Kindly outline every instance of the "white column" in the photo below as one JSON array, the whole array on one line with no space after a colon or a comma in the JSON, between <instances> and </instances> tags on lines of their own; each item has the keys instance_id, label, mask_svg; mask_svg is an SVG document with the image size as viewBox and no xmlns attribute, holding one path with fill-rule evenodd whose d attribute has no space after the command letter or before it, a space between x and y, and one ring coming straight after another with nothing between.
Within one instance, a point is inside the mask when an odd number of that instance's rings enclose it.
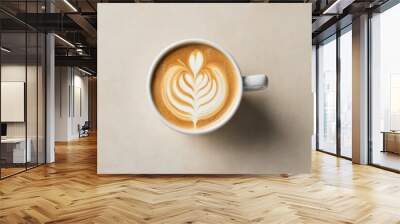
<instances>
[{"instance_id":1,"label":"white column","mask_svg":"<svg viewBox=\"0 0 400 224\"><path fill-rule=\"evenodd\" d=\"M352 36L352 48L353 56L352 60L353 64L352 95L353 93L352 108L352 159L354 163L363 164L368 164L368 15L363 15L353 20L352 29L353 33Z\"/></svg>"},{"instance_id":2,"label":"white column","mask_svg":"<svg viewBox=\"0 0 400 224\"><path fill-rule=\"evenodd\" d=\"M312 145L312 150L316 150L316 133L316 115L317 111L316 104L317 106L316 97L317 92L316 85L316 73L317 75L316 66L317 62L316 53L316 47L314 44L312 47L312 64L311 75L312 85L313 103L313 119L314 123L313 126Z\"/></svg>"},{"instance_id":3,"label":"white column","mask_svg":"<svg viewBox=\"0 0 400 224\"><path fill-rule=\"evenodd\" d=\"M55 162L55 146L54 142L55 128L55 45L54 34L50 33L46 35L46 97L46 163L50 163ZM46 12L54 12L54 6L51 1L46 1Z\"/></svg>"},{"instance_id":4,"label":"white column","mask_svg":"<svg viewBox=\"0 0 400 224\"><path fill-rule=\"evenodd\" d=\"M47 145L46 152L46 163L51 163L55 161L55 147L54 143L55 125L55 51L54 34L47 34L46 39L47 50L46 55L47 64L46 88L47 86L46 97L46 101L47 105L46 112L47 117L46 118L46 141Z\"/></svg>"}]
</instances>

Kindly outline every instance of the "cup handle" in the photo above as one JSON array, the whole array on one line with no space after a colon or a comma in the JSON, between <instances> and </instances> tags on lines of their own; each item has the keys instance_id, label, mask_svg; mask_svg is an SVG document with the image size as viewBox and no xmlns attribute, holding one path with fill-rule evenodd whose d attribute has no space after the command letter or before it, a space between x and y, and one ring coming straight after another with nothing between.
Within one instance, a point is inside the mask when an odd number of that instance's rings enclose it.
<instances>
[{"instance_id":1,"label":"cup handle","mask_svg":"<svg viewBox=\"0 0 400 224\"><path fill-rule=\"evenodd\" d=\"M253 75L250 75L242 77L243 81L243 87L245 91L249 91L260 90L266 88L268 84L268 77L264 74L257 74Z\"/></svg>"}]
</instances>

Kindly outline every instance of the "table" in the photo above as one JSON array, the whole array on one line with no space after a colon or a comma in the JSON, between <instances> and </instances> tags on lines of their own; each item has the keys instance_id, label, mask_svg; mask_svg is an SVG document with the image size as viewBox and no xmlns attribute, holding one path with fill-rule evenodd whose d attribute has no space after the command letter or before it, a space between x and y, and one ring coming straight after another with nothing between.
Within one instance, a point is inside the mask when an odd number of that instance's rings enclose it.
<instances>
[{"instance_id":1,"label":"table","mask_svg":"<svg viewBox=\"0 0 400 224\"><path fill-rule=\"evenodd\" d=\"M24 139L26 138L6 138L1 140L2 147L1 151L2 150L1 154L2 158L6 160L6 163L12 163L17 164L22 163L31 162L31 145L32 143L30 138ZM27 143L28 143L26 149L27 149L25 152L25 139Z\"/></svg>"},{"instance_id":2,"label":"table","mask_svg":"<svg viewBox=\"0 0 400 224\"><path fill-rule=\"evenodd\" d=\"M382 152L390 152L398 154L400 154L400 132L398 131L384 131L380 133L383 133L383 148Z\"/></svg>"}]
</instances>

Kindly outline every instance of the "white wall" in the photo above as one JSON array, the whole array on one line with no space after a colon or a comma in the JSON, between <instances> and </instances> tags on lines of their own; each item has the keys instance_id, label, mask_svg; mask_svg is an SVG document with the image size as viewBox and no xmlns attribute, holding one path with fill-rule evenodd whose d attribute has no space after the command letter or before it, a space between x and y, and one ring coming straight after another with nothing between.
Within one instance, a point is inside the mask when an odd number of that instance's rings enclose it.
<instances>
[{"instance_id":1,"label":"white wall","mask_svg":"<svg viewBox=\"0 0 400 224\"><path fill-rule=\"evenodd\" d=\"M68 141L79 137L78 128L78 124L83 125L84 122L88 120L88 78L81 72L75 68L69 67L56 67L55 96L55 141ZM81 114L77 105L81 105ZM80 92L80 98L78 97Z\"/></svg>"},{"instance_id":2,"label":"white wall","mask_svg":"<svg viewBox=\"0 0 400 224\"><path fill-rule=\"evenodd\" d=\"M28 109L27 118L29 123L28 126L28 138L30 133L35 133L36 136L36 121L37 117L35 112L37 107L36 100L36 66L29 66L14 64L7 64L1 66L1 81L8 82L12 81L25 82L26 84L26 73L28 79L27 98L28 96L27 103ZM7 133L8 137L25 137L25 122L7 122ZM35 88L31 87L34 86Z\"/></svg>"},{"instance_id":3,"label":"white wall","mask_svg":"<svg viewBox=\"0 0 400 224\"><path fill-rule=\"evenodd\" d=\"M71 82L70 79L70 68L66 67L56 67L55 70L55 141L67 141L69 138L70 127L69 118L70 114L69 109L69 86Z\"/></svg>"},{"instance_id":4,"label":"white wall","mask_svg":"<svg viewBox=\"0 0 400 224\"><path fill-rule=\"evenodd\" d=\"M31 66L25 67L25 65L14 64L11 64L7 65L2 65L1 68L1 80L4 81L18 81L25 82L26 70L27 68L28 74L32 74L32 72L34 68ZM25 137L25 122L9 122L11 123L7 123L7 137Z\"/></svg>"},{"instance_id":5,"label":"white wall","mask_svg":"<svg viewBox=\"0 0 400 224\"><path fill-rule=\"evenodd\" d=\"M36 75L36 68L32 66L25 67L25 65L11 64L7 64L9 65L2 65L1 72L2 75L1 80L3 82L22 82L26 83L26 70L27 68L28 74L30 74L34 71ZM25 135L25 128L24 122L8 122L8 134L9 136L20 137L24 137ZM3 108L4 111L8 108ZM26 108L22 108L23 111Z\"/></svg>"},{"instance_id":6,"label":"white wall","mask_svg":"<svg viewBox=\"0 0 400 224\"><path fill-rule=\"evenodd\" d=\"M45 97L44 95L45 91L44 78L41 67L32 66L28 65L27 67L23 64L5 64L1 66L1 81L8 82L16 81L19 82L24 82L26 85L26 108L22 108L27 112L27 121L23 122L7 122L7 137L12 138L18 138L27 136L30 140L33 160L32 161L36 162L36 153L38 148L39 158L40 163L44 162L44 150L45 141L44 137L45 132L44 102ZM3 111L8 108L2 108Z\"/></svg>"},{"instance_id":7,"label":"white wall","mask_svg":"<svg viewBox=\"0 0 400 224\"><path fill-rule=\"evenodd\" d=\"M186 173L217 174L258 174L311 172L311 139L313 127L313 99L311 83L311 4L214 4L98 4L98 167L98 173L105 174L121 173L138 174L182 174ZM244 74L266 73L269 78L269 87L264 91L245 93L239 109L233 119L218 131L203 136L191 136L180 134L164 126L151 108L146 91L147 73L152 62L162 49L172 43L187 38L202 38L218 43L233 55Z\"/></svg>"},{"instance_id":8,"label":"white wall","mask_svg":"<svg viewBox=\"0 0 400 224\"><path fill-rule=\"evenodd\" d=\"M83 125L85 121L88 121L88 77L86 76L82 76L83 73L82 73L77 70L75 70L74 81L73 85L74 87L74 106L72 115L72 134L73 138L77 138L79 137L79 133L77 128L78 124ZM81 111L80 112L79 107L81 107ZM78 74L75 73L78 71ZM79 99L79 95L80 93L80 98ZM80 92L79 94L78 92L79 90ZM81 102L78 101L80 100Z\"/></svg>"}]
</instances>

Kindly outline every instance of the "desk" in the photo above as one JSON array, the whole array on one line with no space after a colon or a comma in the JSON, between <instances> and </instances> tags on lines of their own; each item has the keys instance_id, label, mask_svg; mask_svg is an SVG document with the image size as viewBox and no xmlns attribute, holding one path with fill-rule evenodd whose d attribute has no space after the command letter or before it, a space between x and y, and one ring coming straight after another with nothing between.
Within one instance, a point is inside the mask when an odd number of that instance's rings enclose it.
<instances>
[{"instance_id":1,"label":"desk","mask_svg":"<svg viewBox=\"0 0 400 224\"><path fill-rule=\"evenodd\" d=\"M1 139L2 149L2 159L6 159L6 163L20 163L31 162L31 139L29 138L28 137L27 142L26 153L25 150L25 138L7 138L5 139Z\"/></svg>"},{"instance_id":2,"label":"desk","mask_svg":"<svg viewBox=\"0 0 400 224\"><path fill-rule=\"evenodd\" d=\"M400 154L400 132L388 131L385 131L380 133L383 133L383 148L382 152L390 152Z\"/></svg>"}]
</instances>

